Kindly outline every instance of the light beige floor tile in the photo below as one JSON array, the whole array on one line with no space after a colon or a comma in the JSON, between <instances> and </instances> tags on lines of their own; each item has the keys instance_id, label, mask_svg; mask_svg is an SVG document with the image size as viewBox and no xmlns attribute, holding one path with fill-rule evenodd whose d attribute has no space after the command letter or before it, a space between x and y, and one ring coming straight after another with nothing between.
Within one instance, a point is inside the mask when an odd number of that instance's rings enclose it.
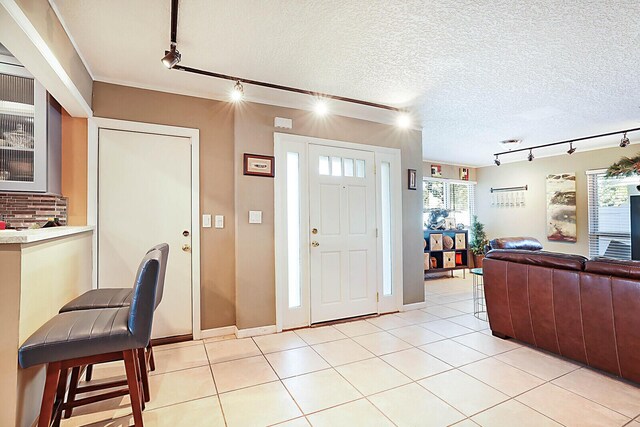
<instances>
[{"instance_id":1,"label":"light beige floor tile","mask_svg":"<svg viewBox=\"0 0 640 427\"><path fill-rule=\"evenodd\" d=\"M209 343L214 342L229 340L233 340L237 339L236 335L234 334L226 334L228 335L214 336L216 337L207 338L203 340L205 344Z\"/></svg>"},{"instance_id":2,"label":"light beige floor tile","mask_svg":"<svg viewBox=\"0 0 640 427\"><path fill-rule=\"evenodd\" d=\"M453 367L425 352L415 348L386 355L381 357L383 360L413 380L417 380L452 369Z\"/></svg>"},{"instance_id":3,"label":"light beige floor tile","mask_svg":"<svg viewBox=\"0 0 640 427\"><path fill-rule=\"evenodd\" d=\"M337 367L338 372L360 391L360 392L366 396L401 385L408 383L412 380L379 358L375 358Z\"/></svg>"},{"instance_id":4,"label":"light beige floor tile","mask_svg":"<svg viewBox=\"0 0 640 427\"><path fill-rule=\"evenodd\" d=\"M229 427L244 427L265 426L278 423L299 417L302 413L281 382L278 381L221 394L220 399L225 418Z\"/></svg>"},{"instance_id":5,"label":"light beige floor tile","mask_svg":"<svg viewBox=\"0 0 640 427\"><path fill-rule=\"evenodd\" d=\"M313 349L319 353L325 360L333 366L337 366L374 357L374 355L351 339L344 339L346 340L341 340L324 343L313 346Z\"/></svg>"},{"instance_id":6,"label":"light beige floor tile","mask_svg":"<svg viewBox=\"0 0 640 427\"><path fill-rule=\"evenodd\" d=\"M210 368L209 366L200 367L166 373L149 377L149 381L151 400L146 405L149 410L186 401L193 400L215 395L216 390Z\"/></svg>"},{"instance_id":7,"label":"light beige floor tile","mask_svg":"<svg viewBox=\"0 0 640 427\"><path fill-rule=\"evenodd\" d=\"M466 334L474 332L474 331L470 329L444 319L443 320L439 320L421 324L421 326L438 334L449 338Z\"/></svg>"},{"instance_id":8,"label":"light beige floor tile","mask_svg":"<svg viewBox=\"0 0 640 427\"><path fill-rule=\"evenodd\" d=\"M571 427L621 426L630 420L629 418L571 392L563 389L550 383L547 383L518 397L517 400L545 415L566 426Z\"/></svg>"},{"instance_id":9,"label":"light beige floor tile","mask_svg":"<svg viewBox=\"0 0 640 427\"><path fill-rule=\"evenodd\" d=\"M466 419L464 420L452 425L452 427L476 427L479 425L470 419Z\"/></svg>"},{"instance_id":10,"label":"light beige floor tile","mask_svg":"<svg viewBox=\"0 0 640 427\"><path fill-rule=\"evenodd\" d=\"M251 338L246 338L240 339L218 341L205 344L205 346L210 362L211 363L215 363L238 359L248 357L256 356L261 354L260 350Z\"/></svg>"},{"instance_id":11,"label":"light beige floor tile","mask_svg":"<svg viewBox=\"0 0 640 427\"><path fill-rule=\"evenodd\" d=\"M389 330L411 325L411 323L401 318L394 314L390 314L388 315L382 315L382 316L370 319L367 319L367 321L375 326L384 330Z\"/></svg>"},{"instance_id":12,"label":"light beige floor tile","mask_svg":"<svg viewBox=\"0 0 640 427\"><path fill-rule=\"evenodd\" d=\"M284 332L275 334L259 336L253 338L255 342L263 353L269 353L288 350L290 349L302 347L307 345L305 341L301 339L298 335L292 331Z\"/></svg>"},{"instance_id":13,"label":"light beige floor tile","mask_svg":"<svg viewBox=\"0 0 640 427\"><path fill-rule=\"evenodd\" d=\"M420 386L421 385L466 415L470 416L508 399L508 396L496 390L468 375L458 370L451 370L419 381Z\"/></svg>"},{"instance_id":14,"label":"light beige floor tile","mask_svg":"<svg viewBox=\"0 0 640 427\"><path fill-rule=\"evenodd\" d=\"M96 384L104 382L110 382L112 381L126 379L126 374L124 365L124 361L114 361L116 362L111 362L93 365L93 371L91 384ZM81 382L82 385L87 385L82 382Z\"/></svg>"},{"instance_id":15,"label":"light beige floor tile","mask_svg":"<svg viewBox=\"0 0 640 427\"><path fill-rule=\"evenodd\" d=\"M80 407L74 409L71 419L61 420L61 427L99 426L122 427L133 425L132 411L129 396L124 396ZM81 398L92 396L88 393L80 396Z\"/></svg>"},{"instance_id":16,"label":"light beige floor tile","mask_svg":"<svg viewBox=\"0 0 640 427\"><path fill-rule=\"evenodd\" d=\"M384 427L393 425L375 406L365 399L361 399L356 401L351 402L307 416L314 427L346 427L359 426Z\"/></svg>"},{"instance_id":17,"label":"light beige floor tile","mask_svg":"<svg viewBox=\"0 0 640 427\"><path fill-rule=\"evenodd\" d=\"M451 340L443 340L418 347L422 350L455 367L465 365L482 359L488 357L486 355L463 345Z\"/></svg>"},{"instance_id":18,"label":"light beige floor tile","mask_svg":"<svg viewBox=\"0 0 640 427\"><path fill-rule=\"evenodd\" d=\"M466 346L488 355L492 356L501 353L519 348L520 345L510 340L503 340L499 338L477 332L470 334L464 335L453 338L453 340Z\"/></svg>"},{"instance_id":19,"label":"light beige floor tile","mask_svg":"<svg viewBox=\"0 0 640 427\"><path fill-rule=\"evenodd\" d=\"M510 396L515 396L538 386L545 382L541 379L493 358L489 358L461 367L460 370Z\"/></svg>"},{"instance_id":20,"label":"light beige floor tile","mask_svg":"<svg viewBox=\"0 0 640 427\"><path fill-rule=\"evenodd\" d=\"M582 368L554 380L553 383L564 388L632 418L640 415L640 388L600 373L594 371L588 368Z\"/></svg>"},{"instance_id":21,"label":"light beige floor tile","mask_svg":"<svg viewBox=\"0 0 640 427\"><path fill-rule=\"evenodd\" d=\"M412 347L411 345L387 332L381 332L377 333L359 336L352 339L377 356L404 350Z\"/></svg>"},{"instance_id":22,"label":"light beige floor tile","mask_svg":"<svg viewBox=\"0 0 640 427\"><path fill-rule=\"evenodd\" d=\"M300 417L295 419L283 422L283 423L276 424L275 426L280 427L309 427L310 425L306 418L304 417Z\"/></svg>"},{"instance_id":23,"label":"light beige floor tile","mask_svg":"<svg viewBox=\"0 0 640 427\"><path fill-rule=\"evenodd\" d=\"M307 328L294 331L301 338L309 345L313 345L321 343L343 339L347 338L345 335L332 326L324 326L326 327Z\"/></svg>"},{"instance_id":24,"label":"light beige floor tile","mask_svg":"<svg viewBox=\"0 0 640 427\"><path fill-rule=\"evenodd\" d=\"M277 376L267 361L263 356L255 356L253 357L218 363L211 365L218 393L222 393L242 388L278 380Z\"/></svg>"},{"instance_id":25,"label":"light beige floor tile","mask_svg":"<svg viewBox=\"0 0 640 427\"><path fill-rule=\"evenodd\" d=\"M333 369L330 369L286 379L282 381L302 410L306 414L314 412L344 403L361 398L362 396L359 392Z\"/></svg>"},{"instance_id":26,"label":"light beige floor tile","mask_svg":"<svg viewBox=\"0 0 640 427\"><path fill-rule=\"evenodd\" d=\"M153 351L159 351L172 349L177 348L203 344L203 340L188 340L190 341L185 341L174 343L155 346L153 346Z\"/></svg>"},{"instance_id":27,"label":"light beige floor tile","mask_svg":"<svg viewBox=\"0 0 640 427\"><path fill-rule=\"evenodd\" d=\"M418 346L437 341L445 339L443 336L417 325L412 325L388 331L391 334L409 343L414 346Z\"/></svg>"},{"instance_id":28,"label":"light beige floor tile","mask_svg":"<svg viewBox=\"0 0 640 427\"><path fill-rule=\"evenodd\" d=\"M217 396L182 403L153 410L144 410L143 417L145 427L173 427L178 426L201 427L207 427L226 426Z\"/></svg>"},{"instance_id":29,"label":"light beige floor tile","mask_svg":"<svg viewBox=\"0 0 640 427\"><path fill-rule=\"evenodd\" d=\"M472 419L481 426L492 427L510 427L516 425L519 427L562 427L558 423L515 400L509 400L474 416Z\"/></svg>"},{"instance_id":30,"label":"light beige floor tile","mask_svg":"<svg viewBox=\"0 0 640 427\"><path fill-rule=\"evenodd\" d=\"M369 397L369 400L398 426L447 426L466 418L463 414L444 402L428 391L416 384L412 383L407 385L383 392Z\"/></svg>"},{"instance_id":31,"label":"light beige floor tile","mask_svg":"<svg viewBox=\"0 0 640 427\"><path fill-rule=\"evenodd\" d=\"M208 365L209 362L205 348L200 341L198 345L183 346L165 350L158 350L154 349L154 357L156 369L149 374L153 375L185 369Z\"/></svg>"},{"instance_id":32,"label":"light beige floor tile","mask_svg":"<svg viewBox=\"0 0 640 427\"><path fill-rule=\"evenodd\" d=\"M300 347L302 348L293 349L282 352L270 353L265 356L280 378L285 378L325 369L331 366L310 347Z\"/></svg>"},{"instance_id":33,"label":"light beige floor tile","mask_svg":"<svg viewBox=\"0 0 640 427\"><path fill-rule=\"evenodd\" d=\"M489 328L488 322L479 319L472 314L464 314L460 316L452 317L447 318L447 320L460 325L466 327L475 331L479 331L484 330Z\"/></svg>"},{"instance_id":34,"label":"light beige floor tile","mask_svg":"<svg viewBox=\"0 0 640 427\"><path fill-rule=\"evenodd\" d=\"M364 320L356 321L334 325L334 327L344 334L349 337L353 337L372 333L381 332L381 329L368 322Z\"/></svg>"},{"instance_id":35,"label":"light beige floor tile","mask_svg":"<svg viewBox=\"0 0 640 427\"><path fill-rule=\"evenodd\" d=\"M474 310L474 307L473 300L464 300L466 301L452 302L444 305L446 306L453 309L460 311L464 313L472 314Z\"/></svg>"},{"instance_id":36,"label":"light beige floor tile","mask_svg":"<svg viewBox=\"0 0 640 427\"><path fill-rule=\"evenodd\" d=\"M522 347L515 350L499 354L495 358L543 379L547 381L551 380L574 370L580 366L567 361L527 347Z\"/></svg>"},{"instance_id":37,"label":"light beige floor tile","mask_svg":"<svg viewBox=\"0 0 640 427\"><path fill-rule=\"evenodd\" d=\"M398 313L397 316L404 320L413 324L417 324L429 322L439 320L440 318L434 315L424 312L420 310L412 310L404 312Z\"/></svg>"},{"instance_id":38,"label":"light beige floor tile","mask_svg":"<svg viewBox=\"0 0 640 427\"><path fill-rule=\"evenodd\" d=\"M458 316L465 314L465 313L451 308L443 305L438 306L431 306L421 310L425 312L436 316L442 318L446 318Z\"/></svg>"}]
</instances>

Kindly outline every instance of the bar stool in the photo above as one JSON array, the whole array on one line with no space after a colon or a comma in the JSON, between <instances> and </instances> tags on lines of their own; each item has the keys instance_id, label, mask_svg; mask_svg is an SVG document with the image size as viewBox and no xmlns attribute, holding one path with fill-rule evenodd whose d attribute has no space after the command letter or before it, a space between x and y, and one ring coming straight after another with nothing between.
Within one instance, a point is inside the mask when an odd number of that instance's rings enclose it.
<instances>
[{"instance_id":1,"label":"bar stool","mask_svg":"<svg viewBox=\"0 0 640 427\"><path fill-rule=\"evenodd\" d=\"M150 340L155 302L162 264L162 251L154 250L147 254L141 263L137 274L130 305L126 307L84 310L61 313L57 315L42 326L20 347L18 357L20 366L24 368L47 363L46 380L38 423L38 427L49 427L52 421L59 423L63 410L129 394L131 398L131 402L135 426L143 427L142 412L144 405L142 387L143 375L137 354L147 346ZM123 360L125 364L127 388L121 389L75 401L64 403L64 395L68 370L90 364Z\"/></svg>"}]
</instances>

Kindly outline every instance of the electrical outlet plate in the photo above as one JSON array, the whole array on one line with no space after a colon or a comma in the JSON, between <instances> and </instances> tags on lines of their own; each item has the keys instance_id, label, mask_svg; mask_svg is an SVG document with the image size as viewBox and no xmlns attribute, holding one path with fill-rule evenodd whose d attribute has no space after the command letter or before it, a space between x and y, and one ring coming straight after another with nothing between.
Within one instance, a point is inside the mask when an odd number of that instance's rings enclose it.
<instances>
[{"instance_id":1,"label":"electrical outlet plate","mask_svg":"<svg viewBox=\"0 0 640 427\"><path fill-rule=\"evenodd\" d=\"M211 228L211 215L209 214L203 214L202 219L202 227L205 228Z\"/></svg>"},{"instance_id":2,"label":"electrical outlet plate","mask_svg":"<svg viewBox=\"0 0 640 427\"><path fill-rule=\"evenodd\" d=\"M222 215L216 215L215 218L215 228L221 229L224 228L224 216Z\"/></svg>"},{"instance_id":3,"label":"electrical outlet plate","mask_svg":"<svg viewBox=\"0 0 640 427\"><path fill-rule=\"evenodd\" d=\"M249 211L249 223L252 224L261 224L262 222L262 211Z\"/></svg>"}]
</instances>

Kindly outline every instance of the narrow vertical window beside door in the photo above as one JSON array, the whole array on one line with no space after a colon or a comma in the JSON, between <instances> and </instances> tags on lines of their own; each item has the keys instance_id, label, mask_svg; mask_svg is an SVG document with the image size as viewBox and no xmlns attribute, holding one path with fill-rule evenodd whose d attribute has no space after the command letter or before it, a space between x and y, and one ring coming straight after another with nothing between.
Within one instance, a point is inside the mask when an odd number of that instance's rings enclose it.
<instances>
[{"instance_id":1,"label":"narrow vertical window beside door","mask_svg":"<svg viewBox=\"0 0 640 427\"><path fill-rule=\"evenodd\" d=\"M390 181L390 162L381 162L381 222L382 228L381 232L382 244L383 296L388 296L393 294L392 267L391 234L391 204Z\"/></svg>"},{"instance_id":2,"label":"narrow vertical window beside door","mask_svg":"<svg viewBox=\"0 0 640 427\"><path fill-rule=\"evenodd\" d=\"M301 271L300 265L301 261L300 256L300 196L299 155L295 152L287 152L287 218L288 262L288 303L289 307L299 307L301 304L301 279L300 275Z\"/></svg>"}]
</instances>

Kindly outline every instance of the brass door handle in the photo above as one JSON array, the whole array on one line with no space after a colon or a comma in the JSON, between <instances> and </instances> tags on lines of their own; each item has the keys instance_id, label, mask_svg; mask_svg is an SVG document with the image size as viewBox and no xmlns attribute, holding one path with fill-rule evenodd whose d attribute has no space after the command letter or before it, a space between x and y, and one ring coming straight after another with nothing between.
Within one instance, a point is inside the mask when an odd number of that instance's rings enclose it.
<instances>
[{"instance_id":1,"label":"brass door handle","mask_svg":"<svg viewBox=\"0 0 640 427\"><path fill-rule=\"evenodd\" d=\"M318 247L319 245L320 244L316 241L314 241L310 244L314 247Z\"/></svg>"},{"instance_id":2,"label":"brass door handle","mask_svg":"<svg viewBox=\"0 0 640 427\"><path fill-rule=\"evenodd\" d=\"M190 252L191 250L191 246L189 244L185 244L182 246L182 250L185 252Z\"/></svg>"}]
</instances>

